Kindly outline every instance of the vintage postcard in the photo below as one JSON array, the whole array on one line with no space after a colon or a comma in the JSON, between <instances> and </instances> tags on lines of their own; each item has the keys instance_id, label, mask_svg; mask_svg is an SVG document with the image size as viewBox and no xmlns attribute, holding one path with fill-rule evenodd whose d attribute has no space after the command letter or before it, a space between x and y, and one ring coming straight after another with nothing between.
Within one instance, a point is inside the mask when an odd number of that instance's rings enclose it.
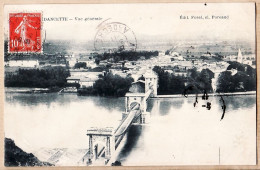
<instances>
[{"instance_id":1,"label":"vintage postcard","mask_svg":"<svg viewBox=\"0 0 260 170\"><path fill-rule=\"evenodd\" d=\"M41 166L170 166L195 165L256 165L257 156L256 151L256 54L255 3L130 3L128 4L48 4L4 5L4 85L4 144L4 163L6 167Z\"/></svg>"}]
</instances>

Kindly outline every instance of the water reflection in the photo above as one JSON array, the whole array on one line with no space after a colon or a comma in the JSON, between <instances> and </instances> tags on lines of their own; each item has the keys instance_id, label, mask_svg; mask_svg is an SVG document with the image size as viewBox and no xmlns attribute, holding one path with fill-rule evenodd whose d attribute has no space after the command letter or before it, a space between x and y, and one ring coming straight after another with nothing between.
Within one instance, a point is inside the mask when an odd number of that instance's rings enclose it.
<instances>
[{"instance_id":1,"label":"water reflection","mask_svg":"<svg viewBox=\"0 0 260 170\"><path fill-rule=\"evenodd\" d=\"M48 93L44 94L44 93L39 94L19 93L5 93L5 101L8 103L13 105L17 104L21 104L23 106L28 106L31 108L36 107L43 104L50 108L51 104L54 103L58 105L59 106L67 106L71 104L73 102L81 103L88 102L93 102L96 107L108 109L109 111L114 110L119 110L124 111L124 98L108 97L85 96L78 96L75 94L68 94Z\"/></svg>"},{"instance_id":2,"label":"water reflection","mask_svg":"<svg viewBox=\"0 0 260 170\"><path fill-rule=\"evenodd\" d=\"M256 96L254 95L250 95L244 96L246 95L241 95L239 96L223 96L224 99L227 106L227 110L234 110L246 108L250 108L255 106L256 104Z\"/></svg>"},{"instance_id":3,"label":"water reflection","mask_svg":"<svg viewBox=\"0 0 260 170\"><path fill-rule=\"evenodd\" d=\"M143 129L144 127L141 125L134 125L130 127L129 130L126 135L126 139L127 139L125 144L121 150L118 156L117 161L124 161L134 148L136 148L137 143L140 141L141 133L142 135Z\"/></svg>"},{"instance_id":4,"label":"water reflection","mask_svg":"<svg viewBox=\"0 0 260 170\"><path fill-rule=\"evenodd\" d=\"M175 109L180 109L182 106L184 102L184 99L182 98L167 98L165 99L152 99L148 100L148 106L147 110L148 112L152 112L153 109L157 107L158 107L160 115L163 116L168 114L170 109L174 108Z\"/></svg>"}]
</instances>

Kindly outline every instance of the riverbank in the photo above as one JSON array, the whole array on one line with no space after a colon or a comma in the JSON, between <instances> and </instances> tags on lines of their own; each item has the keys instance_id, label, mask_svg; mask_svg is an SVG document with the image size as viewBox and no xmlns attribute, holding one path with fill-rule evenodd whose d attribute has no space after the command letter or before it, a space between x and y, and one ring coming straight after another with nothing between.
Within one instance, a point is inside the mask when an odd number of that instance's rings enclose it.
<instances>
[{"instance_id":1,"label":"riverbank","mask_svg":"<svg viewBox=\"0 0 260 170\"><path fill-rule=\"evenodd\" d=\"M62 89L60 88L34 88L18 87L5 87L5 89L4 89L6 93L47 93L58 92Z\"/></svg>"},{"instance_id":2,"label":"riverbank","mask_svg":"<svg viewBox=\"0 0 260 170\"><path fill-rule=\"evenodd\" d=\"M208 96L228 96L243 95L256 95L256 91L248 91L246 92L241 92L225 93L209 93ZM172 95L158 95L154 97L150 97L153 98L178 98L185 97L181 94L176 94ZM189 95L185 95L188 97L196 97L196 94L187 94ZM199 97L203 96L205 94L200 93L202 94L198 94Z\"/></svg>"},{"instance_id":3,"label":"riverbank","mask_svg":"<svg viewBox=\"0 0 260 170\"><path fill-rule=\"evenodd\" d=\"M23 88L5 87L5 92L8 93L42 93L59 92L60 90L61 89L57 89L41 88ZM256 95L256 91L248 91L246 92L241 92L223 93L209 93L208 96L227 96L244 95ZM153 98L179 98L184 97L183 94L172 94L168 95L158 95L154 97L150 97ZM196 97L196 94L188 94L187 97ZM77 93L74 88L74 91L70 91L70 93ZM203 93L202 93L197 95L200 97L204 95ZM68 91L65 91L61 93L68 93ZM96 95L92 95L90 96L94 96Z\"/></svg>"}]
</instances>

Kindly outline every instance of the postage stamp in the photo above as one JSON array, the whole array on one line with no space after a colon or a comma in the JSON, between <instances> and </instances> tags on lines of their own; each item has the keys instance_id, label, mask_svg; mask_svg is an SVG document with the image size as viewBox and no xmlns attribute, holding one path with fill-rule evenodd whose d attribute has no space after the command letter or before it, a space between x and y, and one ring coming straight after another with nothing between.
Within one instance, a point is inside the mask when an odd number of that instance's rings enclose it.
<instances>
[{"instance_id":1,"label":"postage stamp","mask_svg":"<svg viewBox=\"0 0 260 170\"><path fill-rule=\"evenodd\" d=\"M105 23L107 24L101 26L98 30L95 37L94 46L96 50L107 51L114 51L112 52L119 51L135 51L137 47L137 42L136 37L133 31L126 25L122 23L118 22L112 22L108 23Z\"/></svg>"},{"instance_id":2,"label":"postage stamp","mask_svg":"<svg viewBox=\"0 0 260 170\"><path fill-rule=\"evenodd\" d=\"M41 30L41 18L42 14L40 13L9 13L9 51L10 53L17 52L40 52L42 51Z\"/></svg>"}]
</instances>

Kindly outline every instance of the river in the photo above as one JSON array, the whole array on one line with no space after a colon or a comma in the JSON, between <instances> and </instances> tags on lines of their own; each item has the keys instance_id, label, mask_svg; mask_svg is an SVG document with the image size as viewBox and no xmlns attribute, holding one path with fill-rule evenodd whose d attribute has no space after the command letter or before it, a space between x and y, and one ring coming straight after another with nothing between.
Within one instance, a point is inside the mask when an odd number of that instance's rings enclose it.
<instances>
[{"instance_id":1,"label":"river","mask_svg":"<svg viewBox=\"0 0 260 170\"><path fill-rule=\"evenodd\" d=\"M221 104L218 97L209 97L213 107L209 110L201 106L201 99L198 100L198 105L194 108L193 104L195 97L148 99L148 110L151 114L150 123L145 125L132 125L125 139L117 158L124 165L230 165L234 164L249 165L255 164L256 160L256 95L239 95L237 96L223 96L227 107L224 119L220 121L222 113ZM83 149L88 149L88 138L86 135L87 129L91 127L112 127L116 128L121 119L125 103L124 98L92 97L88 96L78 96L75 94L59 94L55 93L39 94L34 94L7 92L5 95L4 119L5 125L5 136L14 140L17 146L28 152L33 153L41 160L48 159L38 154L40 149L47 148L51 149L58 148ZM71 161L61 161L56 165L76 165Z\"/></svg>"}]
</instances>

